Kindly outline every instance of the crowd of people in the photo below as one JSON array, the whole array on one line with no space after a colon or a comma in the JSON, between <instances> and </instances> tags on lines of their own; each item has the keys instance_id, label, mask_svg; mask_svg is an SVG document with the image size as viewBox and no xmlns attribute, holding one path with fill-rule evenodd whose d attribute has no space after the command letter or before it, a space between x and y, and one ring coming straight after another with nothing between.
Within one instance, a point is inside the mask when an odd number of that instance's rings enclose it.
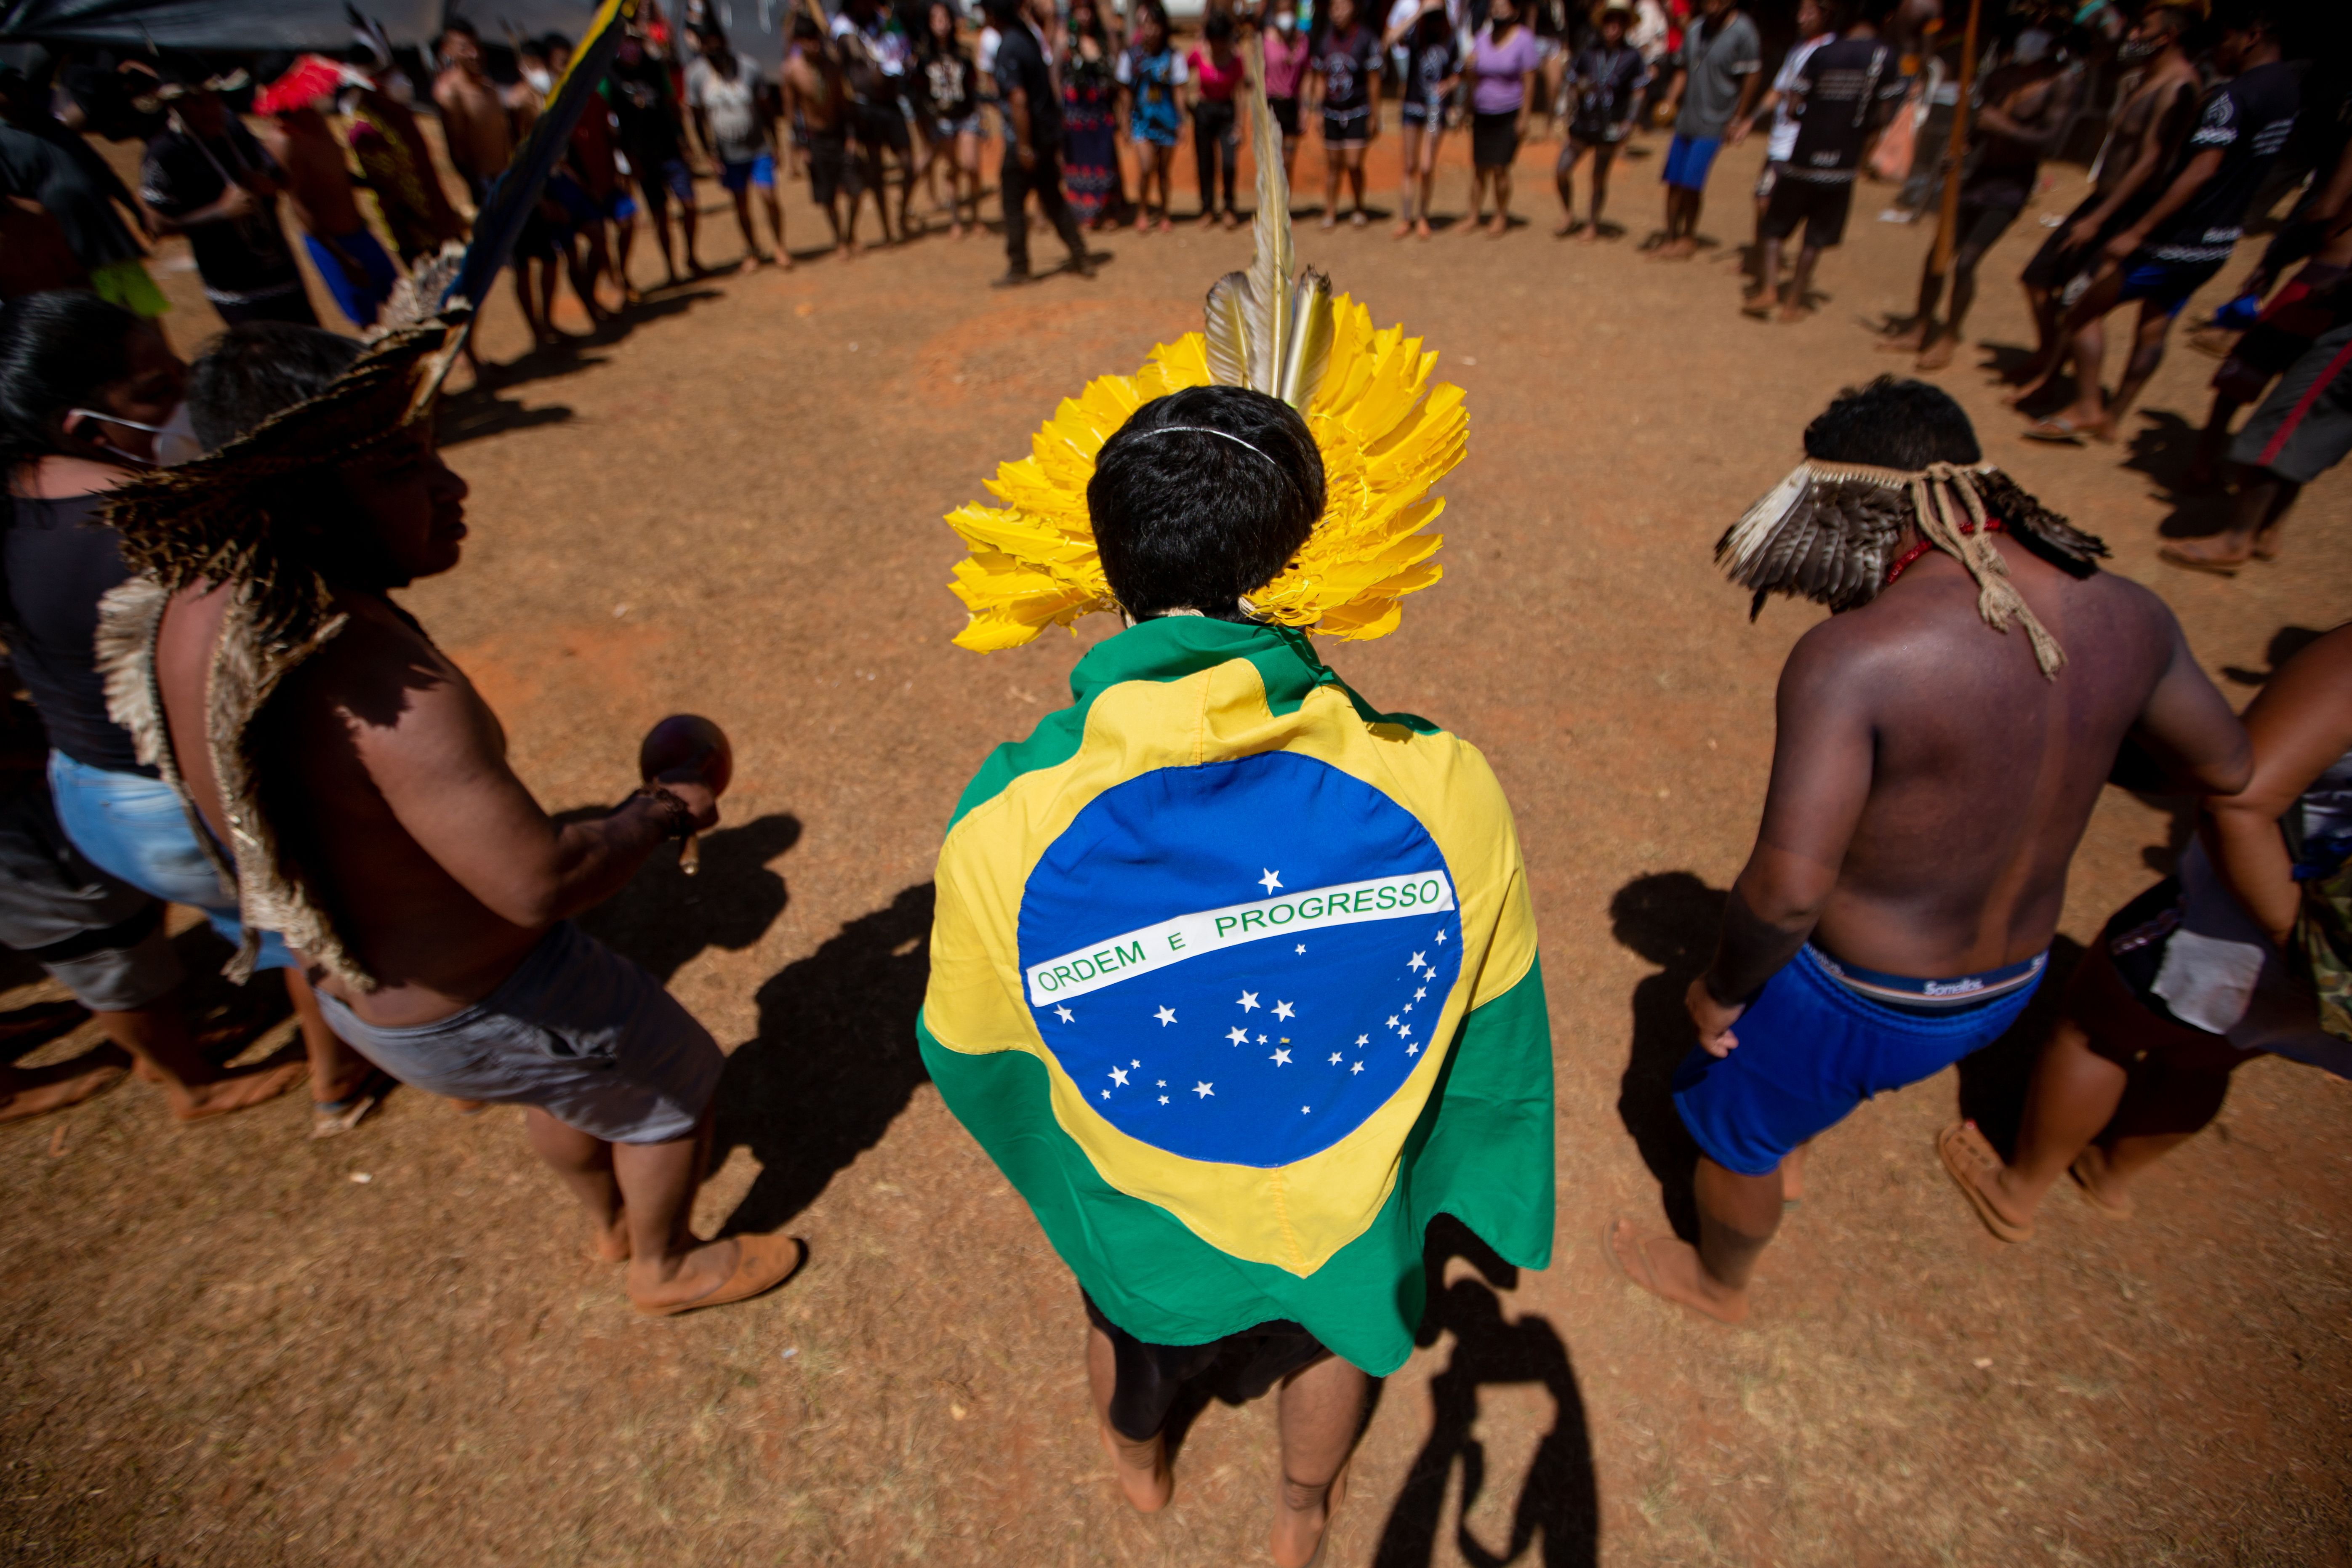
<instances>
[{"instance_id":1,"label":"crowd of people","mask_svg":"<svg viewBox=\"0 0 2352 1568\"><path fill-rule=\"evenodd\" d=\"M437 333L404 322L369 346L317 322L275 198L354 327L379 326L401 281L466 234L570 63L564 38L490 47L452 20L428 91L463 201L445 191L415 95L383 42L264 73L257 135L230 77L113 67L59 78L80 123L22 74L0 76L0 625L22 693L0 767L0 940L42 963L113 1044L46 1068L0 1068L0 1121L78 1103L132 1070L182 1121L263 1104L307 1083L314 1137L351 1135L396 1084L452 1102L521 1106L530 1145L577 1201L636 1310L664 1315L748 1300L791 1279L807 1249L782 1234L701 1241L688 1222L703 1175L724 1056L661 984L572 924L664 847L718 822L724 738L666 723L624 805L558 822L512 773L497 715L393 594L463 557L465 486L434 443ZM993 756L963 795L939 865L939 922L919 1037L931 1077L1080 1274L1101 1434L1126 1496L1150 1511L1174 1485L1161 1428L1189 1380L1244 1352L1279 1385L1284 1486L1271 1544L1285 1568L1312 1562L1342 1496L1371 1382L1411 1351L1423 1229L1441 1209L1539 1267L1551 1237L1551 1059L1519 847L1499 786L1475 753L1433 723L1381 714L1254 603L1310 542L1327 504L1324 458L1300 406L1233 384L1146 401L1104 447L1085 491L1109 596L1129 621L1073 678L1081 701ZM1736 1323L1811 1142L1864 1100L1929 1078L2014 1026L2049 973L2068 866L2108 783L2200 801L2201 831L2175 874L2126 904L2066 980L2011 1152L1965 1121L1937 1152L1969 1213L2019 1242L2059 1180L2127 1215L2135 1180L2217 1114L2237 1065L2273 1053L2352 1077L2352 626L2296 654L2242 718L2212 685L2163 602L1987 460L1967 416L1925 382L1885 377L1841 395L1802 433L1803 459L1717 547L1758 604L1774 592L1827 605L1789 657L1756 847L1731 890L1711 966L1689 987L1693 1043L1673 1100L1696 1148L1696 1237L1649 1237L1629 1221L1610 1254L1635 1285ZM772 82L716 26L673 39L648 8L534 205L513 258L513 287L542 342L567 282L592 318L633 297L628 264L642 216L667 273L700 268L692 149L709 158L739 225L745 265L789 264L779 178L801 175L844 255L869 195L885 242L905 239L934 181L959 236L980 226L982 140L1000 133L1008 283L1031 278L1025 205L1090 268L1088 230L1171 224L1170 170L1189 121L1201 222L1237 224L1235 143L1261 89L1286 163L1316 123L1325 160L1321 223L1366 222L1363 155L1394 74L1405 185L1396 233L1430 234L1436 148L1466 113L1475 174L1470 227L1507 232L1512 172L1532 113L1558 117L1562 233L1591 239L1615 156L1640 124L1671 124L1655 255L1696 249L1708 172L1725 142L1766 130L1749 310L1785 319L1839 239L1860 172L1903 114L1934 122L1919 0L1802 0L1801 37L1769 79L1755 21L1724 0L1679 18L1670 48L1652 3L1603 1L1586 26L1516 0L1401 0L1378 31L1344 1L1215 10L1181 48L1155 0L1138 0L1122 37L1090 1L990 0L971 45L951 3L852 1L825 21L813 7ZM1933 371L1949 364L1975 274L2109 62L2128 68L2082 205L2053 232L2023 279L2043 342L2013 374L2021 403L2073 358L2075 402L2027 430L2044 440L2109 438L2188 299L2219 272L2288 153L2314 95L2260 8L2156 1L2105 27L2090 11L2020 8L1955 90L1944 240L1887 343ZM2352 451L2352 155L2340 138L2312 152L2308 190L2207 337L2224 355L2198 461L2236 487L2230 531L2167 557L2209 572L2275 555L2298 488ZM234 950L228 973L277 971L301 1043L229 1069L199 1041L166 906L198 910ZM226 331L185 361L166 336L142 237L187 236ZM2099 387L2102 319L2140 305L2137 351L2112 396ZM141 134L135 193L83 135ZM1281 1088L1258 1093L1160 1062L1238 1062ZM1105 1022L1122 973L1165 974Z\"/></svg>"}]
</instances>

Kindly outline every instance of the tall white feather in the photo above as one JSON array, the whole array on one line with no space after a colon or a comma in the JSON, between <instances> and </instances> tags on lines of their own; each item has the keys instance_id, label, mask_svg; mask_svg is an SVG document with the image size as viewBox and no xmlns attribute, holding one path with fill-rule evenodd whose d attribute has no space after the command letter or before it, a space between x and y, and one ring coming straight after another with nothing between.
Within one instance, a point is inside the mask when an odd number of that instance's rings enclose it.
<instances>
[{"instance_id":1,"label":"tall white feather","mask_svg":"<svg viewBox=\"0 0 2352 1568\"><path fill-rule=\"evenodd\" d=\"M1725 535L1715 554L1733 575L1768 547L1773 535L1812 483L1814 476L1809 465L1800 463L1782 481L1751 506Z\"/></svg>"}]
</instances>

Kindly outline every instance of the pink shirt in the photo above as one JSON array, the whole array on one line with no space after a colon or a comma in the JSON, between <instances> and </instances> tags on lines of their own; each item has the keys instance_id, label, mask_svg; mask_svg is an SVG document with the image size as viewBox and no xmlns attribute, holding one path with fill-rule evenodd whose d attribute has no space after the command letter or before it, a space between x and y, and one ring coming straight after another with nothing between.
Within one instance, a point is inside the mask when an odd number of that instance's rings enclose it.
<instances>
[{"instance_id":1,"label":"pink shirt","mask_svg":"<svg viewBox=\"0 0 2352 1568\"><path fill-rule=\"evenodd\" d=\"M1263 33L1265 86L1267 96L1272 99L1296 99L1307 65L1309 46L1305 35L1295 30L1286 44L1280 30L1268 27Z\"/></svg>"},{"instance_id":2,"label":"pink shirt","mask_svg":"<svg viewBox=\"0 0 2352 1568\"><path fill-rule=\"evenodd\" d=\"M1217 68L1207 49L1197 47L1188 53L1188 62L1193 80L1202 100L1230 103L1244 76L1244 68L1239 51L1234 51L1228 68L1222 71ZM1269 96L1281 96L1273 93L1269 87Z\"/></svg>"}]
</instances>

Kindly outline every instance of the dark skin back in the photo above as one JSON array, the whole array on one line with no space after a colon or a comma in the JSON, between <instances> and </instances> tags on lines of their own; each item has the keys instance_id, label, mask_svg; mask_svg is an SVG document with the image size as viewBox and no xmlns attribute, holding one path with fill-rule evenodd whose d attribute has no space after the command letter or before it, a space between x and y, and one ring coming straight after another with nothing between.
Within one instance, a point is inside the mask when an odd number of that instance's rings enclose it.
<instances>
[{"instance_id":1,"label":"dark skin back","mask_svg":"<svg viewBox=\"0 0 2352 1568\"><path fill-rule=\"evenodd\" d=\"M2105 571L2078 581L2003 535L1995 538L2014 585L2067 653L2056 679L2042 677L2021 628L1998 634L1978 616L1976 586L1961 564L1937 551L1922 556L1870 605L1829 618L1800 640L1780 677L1774 768L1755 847L1732 892L1717 961L1689 995L1703 1045L1722 1055L1742 1004L1809 941L1861 967L1920 978L1951 978L2029 960L2051 944L2062 909L2068 866L2123 742L2130 737L2197 794L2231 794L2244 784L2251 760L2243 730L2193 658L2169 611L2144 587Z\"/></svg>"}]
</instances>

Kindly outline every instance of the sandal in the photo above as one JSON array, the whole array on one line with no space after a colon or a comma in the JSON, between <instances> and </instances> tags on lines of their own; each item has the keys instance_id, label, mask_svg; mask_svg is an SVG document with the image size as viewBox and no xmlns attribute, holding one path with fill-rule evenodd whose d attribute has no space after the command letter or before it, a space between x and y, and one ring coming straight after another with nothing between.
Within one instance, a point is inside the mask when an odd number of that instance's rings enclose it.
<instances>
[{"instance_id":1,"label":"sandal","mask_svg":"<svg viewBox=\"0 0 2352 1568\"><path fill-rule=\"evenodd\" d=\"M2070 1165L2069 1173L2085 1204L2103 1218L2115 1221L2129 1220L2135 1216L2135 1208L2127 1194L2119 1200L2102 1192L2100 1184L2105 1171L2105 1155L2094 1144L2086 1146Z\"/></svg>"},{"instance_id":2,"label":"sandal","mask_svg":"<svg viewBox=\"0 0 2352 1568\"><path fill-rule=\"evenodd\" d=\"M2042 443L2081 447L2084 445L2084 435L2072 421L2061 416L2053 416L2040 420L2030 426L2021 433L2024 438Z\"/></svg>"},{"instance_id":3,"label":"sandal","mask_svg":"<svg viewBox=\"0 0 2352 1568\"><path fill-rule=\"evenodd\" d=\"M309 1137L314 1141L336 1137L353 1130L380 1105L385 1095L397 1086L397 1080L380 1069L372 1068L356 1091L337 1100L312 1102L313 1119Z\"/></svg>"},{"instance_id":4,"label":"sandal","mask_svg":"<svg viewBox=\"0 0 2352 1568\"><path fill-rule=\"evenodd\" d=\"M632 1302L635 1310L644 1315L666 1317L746 1300L782 1285L797 1274L808 1258L808 1246L798 1237L773 1235L738 1237L739 1258L730 1277L702 1295L684 1301L664 1304Z\"/></svg>"},{"instance_id":5,"label":"sandal","mask_svg":"<svg viewBox=\"0 0 2352 1568\"><path fill-rule=\"evenodd\" d=\"M1989 1232L2004 1242L2018 1243L2030 1239L2035 1232L2032 1220L2021 1225L2009 1219L1995 1209L1971 1173L2004 1169L2004 1163L1972 1121L1961 1121L1945 1129L1937 1137L1937 1147L1940 1162Z\"/></svg>"}]
</instances>

